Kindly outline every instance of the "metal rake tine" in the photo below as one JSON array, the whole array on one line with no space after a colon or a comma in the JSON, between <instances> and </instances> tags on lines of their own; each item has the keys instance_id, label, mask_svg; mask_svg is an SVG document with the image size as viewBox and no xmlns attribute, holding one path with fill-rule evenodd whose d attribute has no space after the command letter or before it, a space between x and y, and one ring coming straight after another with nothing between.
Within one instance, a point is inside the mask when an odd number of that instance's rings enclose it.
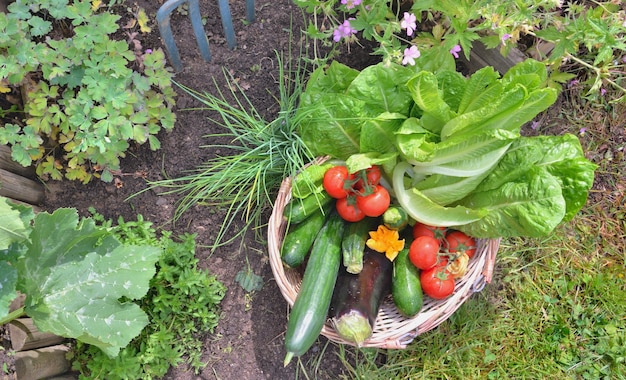
<instances>
[{"instance_id":1,"label":"metal rake tine","mask_svg":"<svg viewBox=\"0 0 626 380\"><path fill-rule=\"evenodd\" d=\"M166 49L170 58L172 65L177 72L182 70L182 64L178 50L171 30L170 17L171 13L180 5L187 2L189 6L189 15L199 49L205 61L210 61L211 57L208 39L205 34L200 15L199 4L199 0L169 0L159 8L157 15L157 21L160 33L164 41Z\"/></svg>"}]
</instances>

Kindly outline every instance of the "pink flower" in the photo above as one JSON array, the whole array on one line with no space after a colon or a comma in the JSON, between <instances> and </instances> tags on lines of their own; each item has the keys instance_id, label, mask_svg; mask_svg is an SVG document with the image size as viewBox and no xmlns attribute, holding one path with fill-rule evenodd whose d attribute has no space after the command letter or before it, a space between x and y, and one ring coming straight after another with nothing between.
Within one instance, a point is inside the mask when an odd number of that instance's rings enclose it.
<instances>
[{"instance_id":1,"label":"pink flower","mask_svg":"<svg viewBox=\"0 0 626 380\"><path fill-rule=\"evenodd\" d=\"M415 65L415 59L419 58L421 53L420 52L416 46L411 46L411 47L404 50L404 57L401 64L405 65L410 64L411 66Z\"/></svg>"},{"instance_id":2,"label":"pink flower","mask_svg":"<svg viewBox=\"0 0 626 380\"><path fill-rule=\"evenodd\" d=\"M506 43L504 42L512 37L512 35L507 33L505 34L504 34L501 38L502 43Z\"/></svg>"},{"instance_id":3,"label":"pink flower","mask_svg":"<svg viewBox=\"0 0 626 380\"><path fill-rule=\"evenodd\" d=\"M455 57L453 58L459 58L459 54L457 53L461 52L462 49L461 49L460 45L456 44L449 52Z\"/></svg>"},{"instance_id":4,"label":"pink flower","mask_svg":"<svg viewBox=\"0 0 626 380\"><path fill-rule=\"evenodd\" d=\"M341 0L341 4L346 5L346 7L348 10L353 8L361 4L361 0Z\"/></svg>"},{"instance_id":5,"label":"pink flower","mask_svg":"<svg viewBox=\"0 0 626 380\"><path fill-rule=\"evenodd\" d=\"M342 39L340 38L350 37L351 35L356 33L356 30L351 27L349 20L344 20L343 24L340 25L334 30L333 35L333 41L338 42Z\"/></svg>"},{"instance_id":6,"label":"pink flower","mask_svg":"<svg viewBox=\"0 0 626 380\"><path fill-rule=\"evenodd\" d=\"M408 36L412 36L416 28L416 17L415 15L408 12L404 12L404 16L400 24L402 29L406 29L407 34Z\"/></svg>"}]
</instances>

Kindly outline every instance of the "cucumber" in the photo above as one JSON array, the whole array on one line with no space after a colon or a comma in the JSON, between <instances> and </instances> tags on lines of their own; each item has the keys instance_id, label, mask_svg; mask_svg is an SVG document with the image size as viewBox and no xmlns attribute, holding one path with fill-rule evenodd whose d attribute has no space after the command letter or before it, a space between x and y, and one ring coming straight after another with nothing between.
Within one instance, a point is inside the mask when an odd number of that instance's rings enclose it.
<instances>
[{"instance_id":1,"label":"cucumber","mask_svg":"<svg viewBox=\"0 0 626 380\"><path fill-rule=\"evenodd\" d=\"M323 209L317 209L315 212L302 222L293 226L290 229L283 240L281 248L281 258L284 264L292 268L296 267L302 264L305 258L312 246L318 233L323 226L327 218L330 214L332 203L328 203Z\"/></svg>"},{"instance_id":2,"label":"cucumber","mask_svg":"<svg viewBox=\"0 0 626 380\"><path fill-rule=\"evenodd\" d=\"M302 222L317 211L321 209L326 205L330 203L334 199L324 191L312 194L303 199L293 198L286 207L283 212L284 217L288 220L290 224L297 224Z\"/></svg>"},{"instance_id":3,"label":"cucumber","mask_svg":"<svg viewBox=\"0 0 626 380\"><path fill-rule=\"evenodd\" d=\"M393 265L392 288L392 297L395 305L401 314L406 317L413 317L419 312L423 304L423 296L418 269L411 263L408 257L409 249L403 249L394 260Z\"/></svg>"},{"instance_id":4,"label":"cucumber","mask_svg":"<svg viewBox=\"0 0 626 380\"><path fill-rule=\"evenodd\" d=\"M283 364L287 366L293 357L302 355L310 348L319 335L326 320L341 261L341 242L344 226L344 221L334 210L318 234L313 245L303 277L299 293L296 299L289 317L285 339L285 346L287 353Z\"/></svg>"},{"instance_id":5,"label":"cucumber","mask_svg":"<svg viewBox=\"0 0 626 380\"><path fill-rule=\"evenodd\" d=\"M344 270L340 270L333 295L329 315L333 326L340 337L359 346L372 335L375 323L382 301L391 292L393 264L384 254L376 252L368 248L364 253L362 271L358 274L351 274Z\"/></svg>"},{"instance_id":6,"label":"cucumber","mask_svg":"<svg viewBox=\"0 0 626 380\"><path fill-rule=\"evenodd\" d=\"M343 263L348 273L356 274L360 273L363 267L363 257L367 239L368 239L370 230L375 227L376 219L366 217L360 221L352 223L350 223L344 231L344 235L342 241L342 249Z\"/></svg>"}]
</instances>

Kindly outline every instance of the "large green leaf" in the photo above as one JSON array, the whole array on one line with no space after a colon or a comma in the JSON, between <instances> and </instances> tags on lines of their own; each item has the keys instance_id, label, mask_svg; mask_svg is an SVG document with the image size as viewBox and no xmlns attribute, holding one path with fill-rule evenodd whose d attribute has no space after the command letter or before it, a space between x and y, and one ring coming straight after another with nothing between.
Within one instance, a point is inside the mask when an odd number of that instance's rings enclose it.
<instances>
[{"instance_id":1,"label":"large green leaf","mask_svg":"<svg viewBox=\"0 0 626 380\"><path fill-rule=\"evenodd\" d=\"M28 295L25 304L27 314L31 316L40 330L71 338L75 338L98 347L110 356L114 356L136 336L148 322L147 315L135 304L126 300L142 298L148 292L149 280L155 275L155 264L159 257L160 249L149 246L123 246L106 228L96 227L91 219L86 219L79 223L76 209L59 209L52 214L42 213L36 217L27 251L18 266L19 274L19 290Z\"/></svg>"},{"instance_id":2,"label":"large green leaf","mask_svg":"<svg viewBox=\"0 0 626 380\"><path fill-rule=\"evenodd\" d=\"M485 217L478 221L454 227L474 237L483 238L511 237L516 236L537 237L546 236L562 221L566 211L566 205L558 178L549 173L545 167L535 167L528 171L525 176L518 178L514 181L508 182L496 189L484 191L475 191L458 203L467 207L488 209L488 213Z\"/></svg>"},{"instance_id":3,"label":"large green leaf","mask_svg":"<svg viewBox=\"0 0 626 380\"><path fill-rule=\"evenodd\" d=\"M393 64L389 66L379 65L369 66L361 71L357 77L351 82L346 92L346 94L360 100L364 101L368 107L376 110L380 113L387 112L408 115L410 107L412 103L411 95L406 86L407 81L415 74L412 70L403 66Z\"/></svg>"},{"instance_id":4,"label":"large green leaf","mask_svg":"<svg viewBox=\"0 0 626 380\"><path fill-rule=\"evenodd\" d=\"M8 203L8 199L4 197L0 197L0 250L7 249L12 242L19 241L27 238L28 236L27 229L21 217L20 211Z\"/></svg>"},{"instance_id":5,"label":"large green leaf","mask_svg":"<svg viewBox=\"0 0 626 380\"><path fill-rule=\"evenodd\" d=\"M6 317L9 312L9 307L11 303L17 296L16 290L17 278L17 270L7 262L2 260L1 253L0 254L0 319Z\"/></svg>"}]
</instances>

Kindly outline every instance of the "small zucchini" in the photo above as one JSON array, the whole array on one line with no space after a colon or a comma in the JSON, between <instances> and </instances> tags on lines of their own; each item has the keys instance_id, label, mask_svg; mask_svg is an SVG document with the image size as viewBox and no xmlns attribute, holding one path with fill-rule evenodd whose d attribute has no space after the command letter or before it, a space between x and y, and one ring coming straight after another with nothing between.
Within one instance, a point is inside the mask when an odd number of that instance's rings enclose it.
<instances>
[{"instance_id":1,"label":"small zucchini","mask_svg":"<svg viewBox=\"0 0 626 380\"><path fill-rule=\"evenodd\" d=\"M330 203L334 199L324 191L312 194L303 199L294 198L288 203L283 212L284 217L288 220L290 224L297 224L302 222L317 211L321 209L326 205Z\"/></svg>"},{"instance_id":2,"label":"small zucchini","mask_svg":"<svg viewBox=\"0 0 626 380\"><path fill-rule=\"evenodd\" d=\"M326 320L338 272L341 262L341 242L344 226L344 221L334 210L315 239L303 277L301 286L289 317L285 339L285 345L287 353L283 364L287 366L293 357L302 355L310 348L319 335Z\"/></svg>"},{"instance_id":3,"label":"small zucchini","mask_svg":"<svg viewBox=\"0 0 626 380\"><path fill-rule=\"evenodd\" d=\"M281 258L284 264L293 268L302 264L306 256L309 252L313 244L318 233L323 226L327 218L330 214L332 203L328 203L323 209L318 209L311 215L301 223L292 226L283 240L281 248Z\"/></svg>"},{"instance_id":4,"label":"small zucchini","mask_svg":"<svg viewBox=\"0 0 626 380\"><path fill-rule=\"evenodd\" d=\"M359 346L372 335L380 306L383 300L391 291L393 264L382 254L367 248L364 253L363 268L359 274L351 274L344 270L340 270L334 292L329 314L331 321L338 335L344 339L354 343Z\"/></svg>"},{"instance_id":5,"label":"small zucchini","mask_svg":"<svg viewBox=\"0 0 626 380\"><path fill-rule=\"evenodd\" d=\"M348 273L357 274L363 269L363 256L370 230L375 227L376 219L367 217L359 221L351 223L346 227L342 241L342 248L343 264Z\"/></svg>"},{"instance_id":6,"label":"small zucchini","mask_svg":"<svg viewBox=\"0 0 626 380\"><path fill-rule=\"evenodd\" d=\"M400 313L406 317L413 317L419 312L423 304L423 295L420 280L419 270L411 263L408 256L409 250L404 248L394 260L393 265L392 290L392 295L394 303Z\"/></svg>"},{"instance_id":7,"label":"small zucchini","mask_svg":"<svg viewBox=\"0 0 626 380\"><path fill-rule=\"evenodd\" d=\"M383 224L390 229L397 230L399 231L403 229L408 225L409 219L408 215L401 207L397 206L391 206L383 213L382 218Z\"/></svg>"}]
</instances>

